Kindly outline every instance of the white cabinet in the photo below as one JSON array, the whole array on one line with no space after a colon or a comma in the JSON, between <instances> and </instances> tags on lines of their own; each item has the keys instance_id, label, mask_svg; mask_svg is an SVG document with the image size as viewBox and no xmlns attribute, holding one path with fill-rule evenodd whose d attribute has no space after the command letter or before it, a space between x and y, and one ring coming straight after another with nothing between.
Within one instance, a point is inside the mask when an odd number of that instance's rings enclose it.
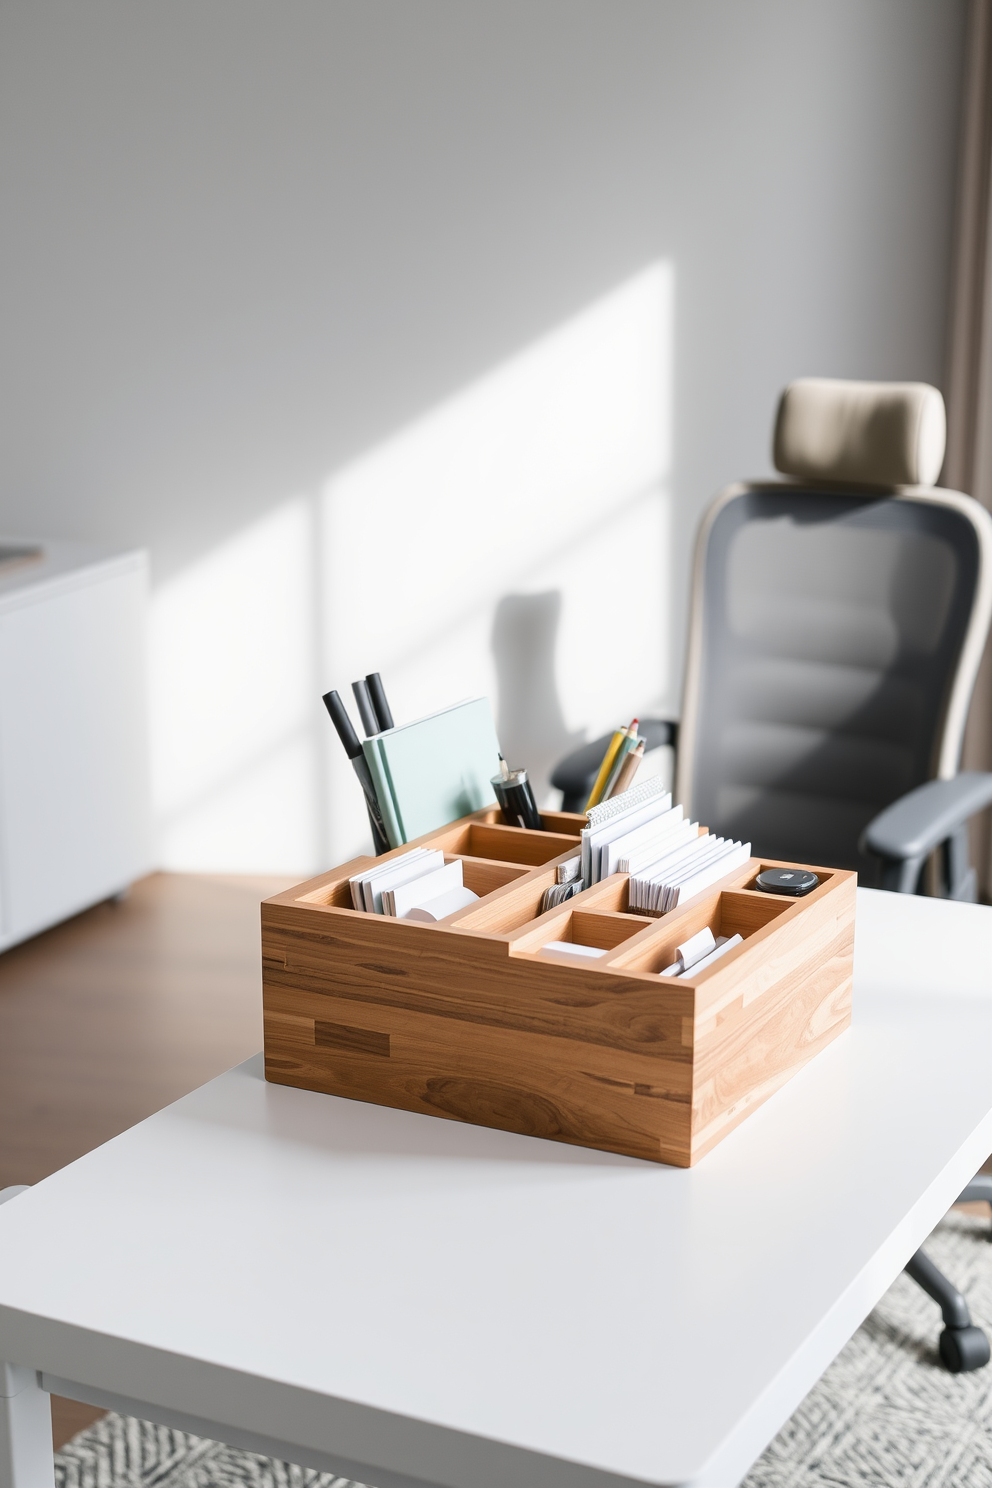
<instances>
[{"instance_id":1,"label":"white cabinet","mask_svg":"<svg viewBox=\"0 0 992 1488\"><path fill-rule=\"evenodd\" d=\"M122 890L151 867L146 684L147 561L144 552L113 554L75 544L43 543L39 557L4 563L4 545L0 543L0 950Z\"/></svg>"}]
</instances>

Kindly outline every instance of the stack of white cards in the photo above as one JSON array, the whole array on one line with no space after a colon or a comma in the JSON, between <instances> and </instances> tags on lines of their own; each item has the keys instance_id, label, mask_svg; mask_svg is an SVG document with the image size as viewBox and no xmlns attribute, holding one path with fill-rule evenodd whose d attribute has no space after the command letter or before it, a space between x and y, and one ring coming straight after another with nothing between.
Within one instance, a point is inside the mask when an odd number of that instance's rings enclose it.
<instances>
[{"instance_id":1,"label":"stack of white cards","mask_svg":"<svg viewBox=\"0 0 992 1488\"><path fill-rule=\"evenodd\" d=\"M665 913L748 861L752 846L706 833L701 835L698 824L686 820L681 806L672 806L671 795L655 781L649 781L589 812L589 826L582 831L582 877L588 886L618 872L629 874L628 909Z\"/></svg>"},{"instance_id":2,"label":"stack of white cards","mask_svg":"<svg viewBox=\"0 0 992 1488\"><path fill-rule=\"evenodd\" d=\"M445 865L443 851L420 848L412 850L349 879L353 908L394 917L435 922L477 900L478 896L463 884L463 865L459 858Z\"/></svg>"},{"instance_id":3,"label":"stack of white cards","mask_svg":"<svg viewBox=\"0 0 992 1488\"><path fill-rule=\"evenodd\" d=\"M706 834L695 838L693 842L670 852L649 865L631 872L628 896L628 909L666 913L747 862L751 855L751 845Z\"/></svg>"}]
</instances>

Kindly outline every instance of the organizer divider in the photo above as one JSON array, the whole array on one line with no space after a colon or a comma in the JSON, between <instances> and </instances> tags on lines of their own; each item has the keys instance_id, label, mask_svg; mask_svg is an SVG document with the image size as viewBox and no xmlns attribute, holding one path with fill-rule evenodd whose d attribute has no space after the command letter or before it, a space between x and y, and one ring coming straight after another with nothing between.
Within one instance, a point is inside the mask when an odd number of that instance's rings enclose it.
<instances>
[{"instance_id":1,"label":"organizer divider","mask_svg":"<svg viewBox=\"0 0 992 1488\"><path fill-rule=\"evenodd\" d=\"M529 874L531 870L520 864L458 854L445 853L445 863L461 861L463 868L463 882L466 888L479 895L480 899L488 897L498 890L516 882ZM465 914L463 909L458 914Z\"/></svg>"}]
</instances>

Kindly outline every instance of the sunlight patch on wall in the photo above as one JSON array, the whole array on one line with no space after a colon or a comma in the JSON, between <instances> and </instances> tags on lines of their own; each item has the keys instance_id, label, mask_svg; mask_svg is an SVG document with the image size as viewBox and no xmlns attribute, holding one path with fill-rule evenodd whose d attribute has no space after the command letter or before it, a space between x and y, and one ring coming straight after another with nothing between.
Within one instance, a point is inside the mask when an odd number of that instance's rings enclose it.
<instances>
[{"instance_id":1,"label":"sunlight patch on wall","mask_svg":"<svg viewBox=\"0 0 992 1488\"><path fill-rule=\"evenodd\" d=\"M151 679L153 794L162 866L193 871L298 872L319 859L320 786L313 722L313 697L315 670L314 513L311 499L298 497L155 589L151 618Z\"/></svg>"},{"instance_id":2,"label":"sunlight patch on wall","mask_svg":"<svg viewBox=\"0 0 992 1488\"><path fill-rule=\"evenodd\" d=\"M350 702L350 682L373 669L382 673L398 723L474 693L490 696L504 750L513 763L528 766L544 799L549 768L568 747L670 699L669 530L674 282L671 266L663 262L641 273L329 479L321 491L295 497L155 590L152 607L152 719L154 795L163 865L177 870L309 873L369 850L369 835L359 788L320 704L320 693L335 685Z\"/></svg>"},{"instance_id":3,"label":"sunlight patch on wall","mask_svg":"<svg viewBox=\"0 0 992 1488\"><path fill-rule=\"evenodd\" d=\"M502 743L514 763L528 766L545 798L547 770L568 747L662 701L670 686L668 591L672 390L673 272L664 262L640 274L332 479L321 497L321 569L325 591L322 651L327 679L342 688L371 669L382 671L399 722L472 693L491 696ZM330 753L329 830L334 853L357 851L368 837L360 802L344 761Z\"/></svg>"}]
</instances>

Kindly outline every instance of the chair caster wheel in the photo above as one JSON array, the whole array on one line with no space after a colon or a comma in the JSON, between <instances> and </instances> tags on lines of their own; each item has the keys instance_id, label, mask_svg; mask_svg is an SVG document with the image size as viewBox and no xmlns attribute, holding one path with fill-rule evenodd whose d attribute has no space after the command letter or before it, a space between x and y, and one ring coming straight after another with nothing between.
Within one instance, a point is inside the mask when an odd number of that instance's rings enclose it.
<instances>
[{"instance_id":1,"label":"chair caster wheel","mask_svg":"<svg viewBox=\"0 0 992 1488\"><path fill-rule=\"evenodd\" d=\"M945 1327L939 1338L939 1351L942 1362L950 1372L955 1373L972 1371L984 1366L990 1362L990 1343L983 1331L974 1326L959 1328Z\"/></svg>"}]
</instances>

